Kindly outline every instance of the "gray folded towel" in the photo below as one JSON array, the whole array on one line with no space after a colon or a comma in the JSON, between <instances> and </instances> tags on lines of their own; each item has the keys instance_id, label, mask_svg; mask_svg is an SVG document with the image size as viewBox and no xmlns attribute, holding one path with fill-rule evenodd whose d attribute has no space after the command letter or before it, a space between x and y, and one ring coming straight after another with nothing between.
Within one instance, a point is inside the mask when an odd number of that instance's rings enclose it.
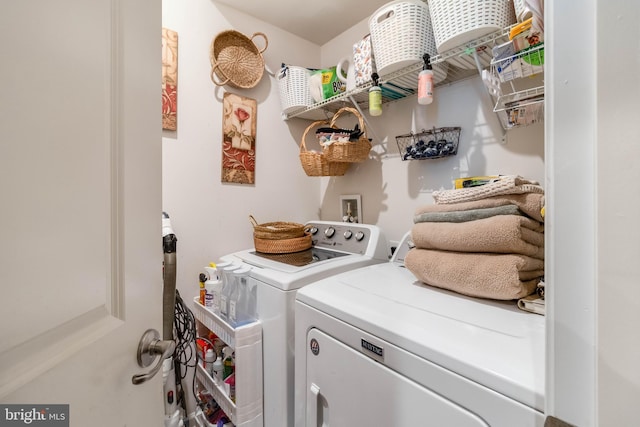
<instances>
[{"instance_id":1,"label":"gray folded towel","mask_svg":"<svg viewBox=\"0 0 640 427\"><path fill-rule=\"evenodd\" d=\"M544 222L544 218L541 213L541 209L545 206L545 201L544 194L536 193L527 193L523 194L517 194L501 195L489 197L478 200L464 202L445 204L436 204L420 206L415 212L415 216L428 212L447 212L486 208L509 205L516 205L526 215L540 222Z\"/></svg>"},{"instance_id":2,"label":"gray folded towel","mask_svg":"<svg viewBox=\"0 0 640 427\"><path fill-rule=\"evenodd\" d=\"M414 223L425 222L452 222L456 223L476 220L499 215L522 215L517 205L506 205L502 206L446 212L425 212L415 216L414 219Z\"/></svg>"}]
</instances>

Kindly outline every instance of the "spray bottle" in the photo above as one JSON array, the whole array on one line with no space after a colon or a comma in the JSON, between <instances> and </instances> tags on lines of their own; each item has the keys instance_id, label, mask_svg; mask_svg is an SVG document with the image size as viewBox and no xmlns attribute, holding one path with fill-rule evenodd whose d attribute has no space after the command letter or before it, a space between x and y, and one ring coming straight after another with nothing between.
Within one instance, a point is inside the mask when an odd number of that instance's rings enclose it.
<instances>
[{"instance_id":1,"label":"spray bottle","mask_svg":"<svg viewBox=\"0 0 640 427\"><path fill-rule=\"evenodd\" d=\"M204 267L209 276L208 280L205 282L206 296L206 302L205 306L211 310L215 313L220 313L220 295L222 287L222 282L219 277L217 268L215 263L211 262L208 267Z\"/></svg>"},{"instance_id":2,"label":"spray bottle","mask_svg":"<svg viewBox=\"0 0 640 427\"><path fill-rule=\"evenodd\" d=\"M380 116L382 113L382 92L381 88L378 84L379 77L377 73L372 73L373 86L369 90L369 114L372 116Z\"/></svg>"},{"instance_id":3,"label":"spray bottle","mask_svg":"<svg viewBox=\"0 0 640 427\"><path fill-rule=\"evenodd\" d=\"M215 303L214 298L214 288L220 282L218 276L217 269L215 263L210 263L205 269L208 275L208 279L205 281L205 289L206 293L205 298L205 307L209 308L210 310L214 311L214 307Z\"/></svg>"},{"instance_id":4,"label":"spray bottle","mask_svg":"<svg viewBox=\"0 0 640 427\"><path fill-rule=\"evenodd\" d=\"M433 74L432 67L430 61L430 55L426 53L423 56L424 63L423 70L419 73L418 82L418 103L422 105L426 105L432 103L433 99Z\"/></svg>"},{"instance_id":5,"label":"spray bottle","mask_svg":"<svg viewBox=\"0 0 640 427\"><path fill-rule=\"evenodd\" d=\"M232 264L222 269L222 278L223 286L221 294L220 305L220 315L223 319L228 321L229 303L230 297L232 292L234 288L232 277L232 272L237 269L240 268L240 264Z\"/></svg>"}]
</instances>

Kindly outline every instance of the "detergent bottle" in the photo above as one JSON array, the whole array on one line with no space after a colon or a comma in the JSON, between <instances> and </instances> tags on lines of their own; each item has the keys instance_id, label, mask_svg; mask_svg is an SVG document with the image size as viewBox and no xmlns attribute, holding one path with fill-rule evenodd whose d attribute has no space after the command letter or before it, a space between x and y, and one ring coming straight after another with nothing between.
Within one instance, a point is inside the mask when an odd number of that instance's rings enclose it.
<instances>
[{"instance_id":1,"label":"detergent bottle","mask_svg":"<svg viewBox=\"0 0 640 427\"><path fill-rule=\"evenodd\" d=\"M215 299L216 288L218 291L218 296L220 293L220 289L223 283L219 280L217 268L215 263L211 262L205 269L208 275L208 278L205 282L205 307L206 307L215 312L217 306L217 310L219 311L220 301Z\"/></svg>"}]
</instances>

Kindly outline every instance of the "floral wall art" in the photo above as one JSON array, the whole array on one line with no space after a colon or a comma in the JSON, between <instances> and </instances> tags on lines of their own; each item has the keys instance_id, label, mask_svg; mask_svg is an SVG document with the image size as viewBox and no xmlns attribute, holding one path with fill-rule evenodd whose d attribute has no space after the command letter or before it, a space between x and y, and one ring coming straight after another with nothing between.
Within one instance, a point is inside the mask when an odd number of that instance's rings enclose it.
<instances>
[{"instance_id":1,"label":"floral wall art","mask_svg":"<svg viewBox=\"0 0 640 427\"><path fill-rule=\"evenodd\" d=\"M177 130L177 63L178 33L166 28L162 28L162 128L169 130Z\"/></svg>"},{"instance_id":2,"label":"floral wall art","mask_svg":"<svg viewBox=\"0 0 640 427\"><path fill-rule=\"evenodd\" d=\"M248 184L255 184L255 156L256 122L257 105L256 100L225 92L223 100L223 131L222 154L222 182Z\"/></svg>"}]
</instances>

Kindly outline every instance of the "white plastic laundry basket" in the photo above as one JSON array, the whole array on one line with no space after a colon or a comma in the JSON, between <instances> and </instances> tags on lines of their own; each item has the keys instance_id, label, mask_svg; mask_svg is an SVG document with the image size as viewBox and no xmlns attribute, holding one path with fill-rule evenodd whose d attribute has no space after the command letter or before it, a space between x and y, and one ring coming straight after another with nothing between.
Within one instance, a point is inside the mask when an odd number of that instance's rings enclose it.
<instances>
[{"instance_id":1,"label":"white plastic laundry basket","mask_svg":"<svg viewBox=\"0 0 640 427\"><path fill-rule=\"evenodd\" d=\"M513 0L429 0L430 13L437 50L441 53L492 32L510 26L516 22Z\"/></svg>"},{"instance_id":2,"label":"white plastic laundry basket","mask_svg":"<svg viewBox=\"0 0 640 427\"><path fill-rule=\"evenodd\" d=\"M277 77L282 110L285 113L290 113L302 108L310 106L314 103L310 94L309 87L309 82L310 70L306 68L297 66L285 65L280 71Z\"/></svg>"},{"instance_id":3,"label":"white plastic laundry basket","mask_svg":"<svg viewBox=\"0 0 640 427\"><path fill-rule=\"evenodd\" d=\"M378 9L369 19L369 26L376 65L378 74L383 75L391 73L417 62L422 62L423 54L428 53L433 56L437 54L434 36L429 15L429 8L426 2L419 0L398 0L389 3ZM433 66L435 83L443 80L447 74L447 65L443 63Z\"/></svg>"}]
</instances>

